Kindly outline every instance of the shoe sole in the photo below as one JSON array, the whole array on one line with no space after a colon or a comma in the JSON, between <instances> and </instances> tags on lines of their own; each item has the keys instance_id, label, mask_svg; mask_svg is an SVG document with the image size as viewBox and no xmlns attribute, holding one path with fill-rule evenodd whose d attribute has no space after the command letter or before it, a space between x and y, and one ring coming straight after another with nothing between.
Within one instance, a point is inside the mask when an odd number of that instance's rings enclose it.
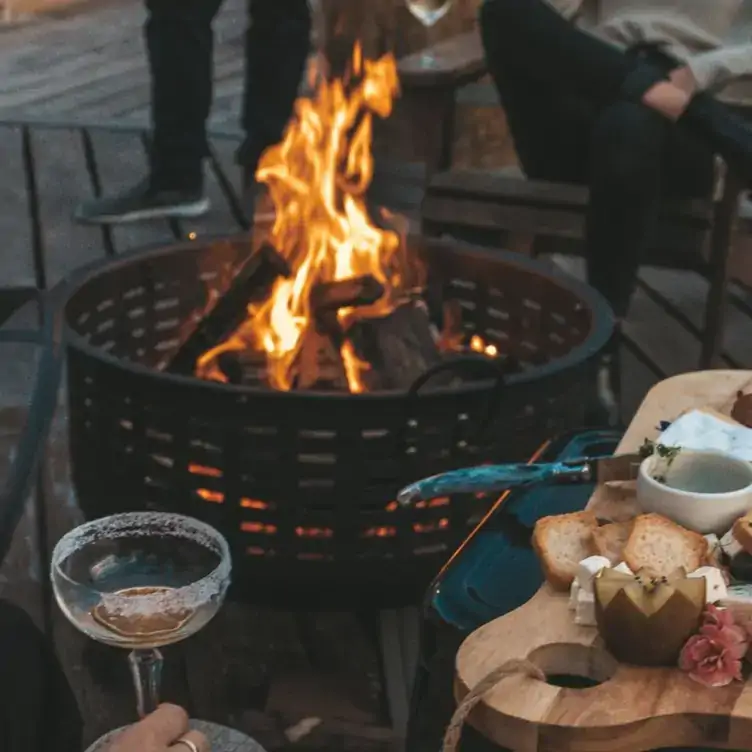
<instances>
[{"instance_id":1,"label":"shoe sole","mask_svg":"<svg viewBox=\"0 0 752 752\"><path fill-rule=\"evenodd\" d=\"M207 197L198 201L178 206L144 209L123 214L111 215L102 215L95 217L82 217L76 213L75 218L78 222L88 224L122 224L157 219L180 219L195 218L206 214L211 207L211 202Z\"/></svg>"}]
</instances>

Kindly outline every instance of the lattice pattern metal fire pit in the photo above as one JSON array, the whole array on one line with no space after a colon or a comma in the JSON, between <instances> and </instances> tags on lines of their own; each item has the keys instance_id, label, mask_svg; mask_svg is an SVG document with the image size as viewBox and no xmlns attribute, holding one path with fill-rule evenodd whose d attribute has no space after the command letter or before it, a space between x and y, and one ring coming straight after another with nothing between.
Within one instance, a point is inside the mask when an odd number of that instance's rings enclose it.
<instances>
[{"instance_id":1,"label":"lattice pattern metal fire pit","mask_svg":"<svg viewBox=\"0 0 752 752\"><path fill-rule=\"evenodd\" d=\"M611 315L604 301L588 287L521 256L438 241L410 246L423 255L444 299L461 303L464 328L504 354L509 371L502 390L492 368L487 377L454 385L361 394L307 391L280 391L258 386L232 385L164 372L159 368L179 350L187 325L221 293L248 252L248 238L177 244L93 265L72 278L65 313L73 479L81 506L89 518L143 507L191 514L223 530L231 543L240 594L270 603L297 597L335 606L378 598L383 608L411 603L487 503L474 498L439 499L408 509L397 508L395 493L406 482L451 468L492 460L522 460L550 435L581 422L591 384L594 359L611 337Z\"/></svg>"}]
</instances>

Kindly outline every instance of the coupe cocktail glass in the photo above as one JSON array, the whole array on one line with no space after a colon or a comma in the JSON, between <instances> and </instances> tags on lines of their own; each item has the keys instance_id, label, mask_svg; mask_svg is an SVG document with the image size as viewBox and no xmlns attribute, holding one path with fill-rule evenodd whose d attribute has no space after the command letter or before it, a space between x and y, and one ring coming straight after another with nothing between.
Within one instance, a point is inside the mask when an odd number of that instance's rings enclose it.
<instances>
[{"instance_id":1,"label":"coupe cocktail glass","mask_svg":"<svg viewBox=\"0 0 752 752\"><path fill-rule=\"evenodd\" d=\"M185 639L204 627L219 610L230 582L231 562L228 544L224 537L209 525L182 515L151 512L137 512L113 515L86 523L68 533L57 543L52 556L51 577L56 599L62 611L75 627L93 639L111 646L130 649L129 662L135 684L138 714L142 717L157 708L163 659L158 648Z\"/></svg>"}]
</instances>

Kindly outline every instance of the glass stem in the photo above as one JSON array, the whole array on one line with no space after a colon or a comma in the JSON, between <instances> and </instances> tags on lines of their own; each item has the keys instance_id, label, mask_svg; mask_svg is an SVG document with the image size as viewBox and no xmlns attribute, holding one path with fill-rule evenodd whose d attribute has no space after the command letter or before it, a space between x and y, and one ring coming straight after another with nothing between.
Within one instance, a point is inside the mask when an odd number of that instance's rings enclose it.
<instances>
[{"instance_id":1,"label":"glass stem","mask_svg":"<svg viewBox=\"0 0 752 752\"><path fill-rule=\"evenodd\" d=\"M436 41L435 24L424 24L424 28L426 29L425 46L431 51ZM421 67L430 69L436 66L437 61L433 52L423 52L421 56Z\"/></svg>"},{"instance_id":2,"label":"glass stem","mask_svg":"<svg viewBox=\"0 0 752 752\"><path fill-rule=\"evenodd\" d=\"M154 711L159 706L159 694L163 661L163 657L159 649L136 649L129 654L129 663L134 682L136 693L138 717L142 718Z\"/></svg>"}]
</instances>

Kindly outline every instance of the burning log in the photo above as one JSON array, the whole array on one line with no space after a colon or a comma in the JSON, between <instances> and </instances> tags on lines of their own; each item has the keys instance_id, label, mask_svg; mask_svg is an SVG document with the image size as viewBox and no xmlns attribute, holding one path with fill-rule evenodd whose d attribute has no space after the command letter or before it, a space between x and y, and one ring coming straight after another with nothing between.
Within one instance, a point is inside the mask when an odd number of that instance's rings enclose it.
<instances>
[{"instance_id":1,"label":"burning log","mask_svg":"<svg viewBox=\"0 0 752 752\"><path fill-rule=\"evenodd\" d=\"M372 275L364 275L341 280L316 284L311 291L309 299L313 319L303 336L296 364L297 375L295 383L297 389L307 389L347 391L349 387L345 368L340 352L345 337L337 315L342 308L363 306L375 303L384 293L384 286Z\"/></svg>"},{"instance_id":2,"label":"burning log","mask_svg":"<svg viewBox=\"0 0 752 752\"><path fill-rule=\"evenodd\" d=\"M296 389L331 391L348 391L348 380L342 359L339 350L332 337L320 330L318 326L310 325L303 335L300 351L296 363L297 374L295 384Z\"/></svg>"},{"instance_id":3,"label":"burning log","mask_svg":"<svg viewBox=\"0 0 752 752\"><path fill-rule=\"evenodd\" d=\"M316 284L311 290L310 301L314 317L344 308L371 305L381 298L384 293L384 287L373 275L363 275L337 281Z\"/></svg>"},{"instance_id":4,"label":"burning log","mask_svg":"<svg viewBox=\"0 0 752 752\"><path fill-rule=\"evenodd\" d=\"M391 389L409 389L418 377L440 362L442 358L435 340L426 306L421 300L410 300L400 305L387 316L360 320L354 323L347 333L357 357L371 366L362 376L368 391Z\"/></svg>"},{"instance_id":5,"label":"burning log","mask_svg":"<svg viewBox=\"0 0 752 752\"><path fill-rule=\"evenodd\" d=\"M197 359L206 351L229 337L247 317L247 308L250 303L262 300L269 295L274 282L281 276L289 276L290 270L284 258L271 245L265 244L245 262L233 279L228 289L218 300L205 316L201 319L165 368L169 372L190 375L194 373Z\"/></svg>"},{"instance_id":6,"label":"burning log","mask_svg":"<svg viewBox=\"0 0 752 752\"><path fill-rule=\"evenodd\" d=\"M462 309L458 300L446 300L443 305L443 324L438 344L440 351L446 353L457 352L462 350L464 346L465 333L463 328Z\"/></svg>"},{"instance_id":7,"label":"burning log","mask_svg":"<svg viewBox=\"0 0 752 752\"><path fill-rule=\"evenodd\" d=\"M343 344L344 336L338 316L339 310L343 308L366 306L375 303L384 293L384 287L373 275L363 275L356 277L325 283L319 283L312 288L310 296L310 302L313 319L320 333L328 335L339 348Z\"/></svg>"},{"instance_id":8,"label":"burning log","mask_svg":"<svg viewBox=\"0 0 752 752\"><path fill-rule=\"evenodd\" d=\"M221 353L217 358L217 368L224 376L229 384L249 386L266 386L267 380L267 368L266 353L252 350L245 350L239 351L235 350Z\"/></svg>"}]
</instances>

